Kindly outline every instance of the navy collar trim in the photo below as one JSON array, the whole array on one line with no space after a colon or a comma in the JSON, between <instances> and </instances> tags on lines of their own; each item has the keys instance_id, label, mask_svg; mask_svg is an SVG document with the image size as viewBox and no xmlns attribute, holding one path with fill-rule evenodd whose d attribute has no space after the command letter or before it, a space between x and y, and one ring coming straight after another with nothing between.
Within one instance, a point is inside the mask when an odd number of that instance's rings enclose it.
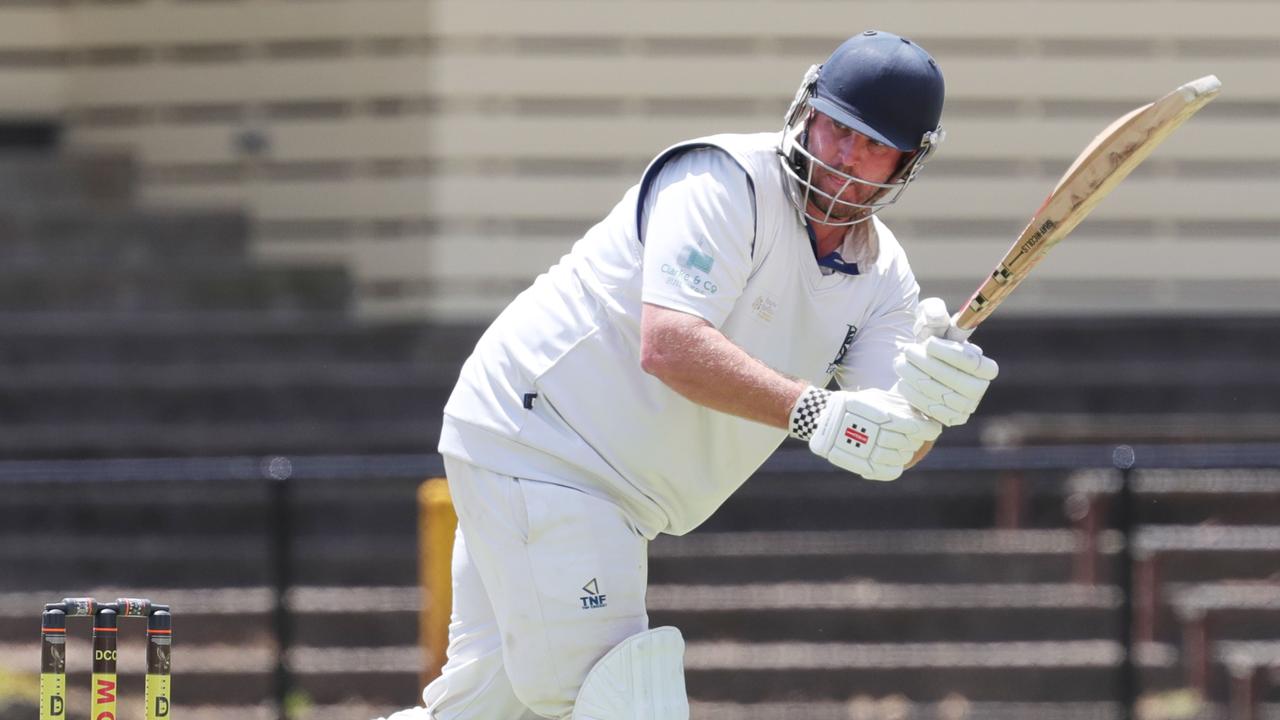
<instances>
[{"instance_id":1,"label":"navy collar trim","mask_svg":"<svg viewBox=\"0 0 1280 720\"><path fill-rule=\"evenodd\" d=\"M846 275L856 276L860 274L857 262L846 262L838 251L833 251L821 257L817 257L817 244L816 235L810 223L806 221L805 226L818 265Z\"/></svg>"}]
</instances>

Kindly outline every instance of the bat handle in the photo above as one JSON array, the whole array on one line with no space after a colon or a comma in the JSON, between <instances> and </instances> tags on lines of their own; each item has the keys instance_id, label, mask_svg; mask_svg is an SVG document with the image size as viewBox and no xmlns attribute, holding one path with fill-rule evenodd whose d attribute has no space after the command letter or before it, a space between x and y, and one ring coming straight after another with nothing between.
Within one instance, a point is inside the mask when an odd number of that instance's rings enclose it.
<instances>
[{"instance_id":1,"label":"bat handle","mask_svg":"<svg viewBox=\"0 0 1280 720\"><path fill-rule=\"evenodd\" d=\"M959 341L966 341L973 333L977 326L976 322L966 328L965 323L967 319L964 316L966 312L962 310L956 313L952 317L952 328L947 332L948 339Z\"/></svg>"}]
</instances>

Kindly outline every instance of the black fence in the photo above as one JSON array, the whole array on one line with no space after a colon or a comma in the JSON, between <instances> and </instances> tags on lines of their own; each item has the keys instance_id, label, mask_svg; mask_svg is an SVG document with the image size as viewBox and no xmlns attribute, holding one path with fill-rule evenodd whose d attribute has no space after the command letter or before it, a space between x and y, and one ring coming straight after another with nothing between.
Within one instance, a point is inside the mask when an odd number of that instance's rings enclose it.
<instances>
[{"instance_id":1,"label":"black fence","mask_svg":"<svg viewBox=\"0 0 1280 720\"><path fill-rule=\"evenodd\" d=\"M651 547L650 605L653 622L679 624L689 641L689 689L699 717L848 717L854 707L902 703L909 717L1052 716L1070 718L1164 716L1253 718L1269 706L1268 676L1280 660L1280 445L1154 445L939 449L896 483L873 483L848 477L797 446L782 449L704 527L684 538L660 537ZM360 717L414 704L419 688L416 487L444 470L436 455L0 462L0 620L0 672L20 677L36 672L40 604L84 593L144 595L174 607L176 704L264 717ZM122 651L123 710L142 664ZM73 636L69 664L73 689L88 678ZM32 711L19 682L9 707Z\"/></svg>"}]
</instances>

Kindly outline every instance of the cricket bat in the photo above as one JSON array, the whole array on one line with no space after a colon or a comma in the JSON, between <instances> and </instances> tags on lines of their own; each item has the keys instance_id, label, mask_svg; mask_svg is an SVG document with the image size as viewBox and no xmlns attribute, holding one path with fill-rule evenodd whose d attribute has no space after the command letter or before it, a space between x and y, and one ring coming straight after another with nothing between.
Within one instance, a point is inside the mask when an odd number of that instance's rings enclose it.
<instances>
[{"instance_id":1,"label":"cricket bat","mask_svg":"<svg viewBox=\"0 0 1280 720\"><path fill-rule=\"evenodd\" d=\"M967 304L954 318L956 326L967 333L976 328L1021 283L1052 247L1068 235L1093 209L1108 194L1164 140L1177 128L1219 94L1221 84L1216 76L1209 75L1184 85L1154 102L1137 108L1114 121L1091 141L1073 162L991 274L977 289Z\"/></svg>"}]
</instances>

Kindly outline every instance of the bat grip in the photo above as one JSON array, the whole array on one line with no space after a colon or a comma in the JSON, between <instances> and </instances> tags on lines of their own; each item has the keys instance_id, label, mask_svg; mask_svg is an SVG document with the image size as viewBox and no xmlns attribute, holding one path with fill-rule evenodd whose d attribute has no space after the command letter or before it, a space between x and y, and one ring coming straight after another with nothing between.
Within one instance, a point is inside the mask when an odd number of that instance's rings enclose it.
<instances>
[{"instance_id":1,"label":"bat grip","mask_svg":"<svg viewBox=\"0 0 1280 720\"><path fill-rule=\"evenodd\" d=\"M977 322L973 322L964 316L967 311L959 311L952 316L952 327L947 334L948 339L959 341L967 341L977 327ZM972 322L972 325L966 327L965 322Z\"/></svg>"}]
</instances>

